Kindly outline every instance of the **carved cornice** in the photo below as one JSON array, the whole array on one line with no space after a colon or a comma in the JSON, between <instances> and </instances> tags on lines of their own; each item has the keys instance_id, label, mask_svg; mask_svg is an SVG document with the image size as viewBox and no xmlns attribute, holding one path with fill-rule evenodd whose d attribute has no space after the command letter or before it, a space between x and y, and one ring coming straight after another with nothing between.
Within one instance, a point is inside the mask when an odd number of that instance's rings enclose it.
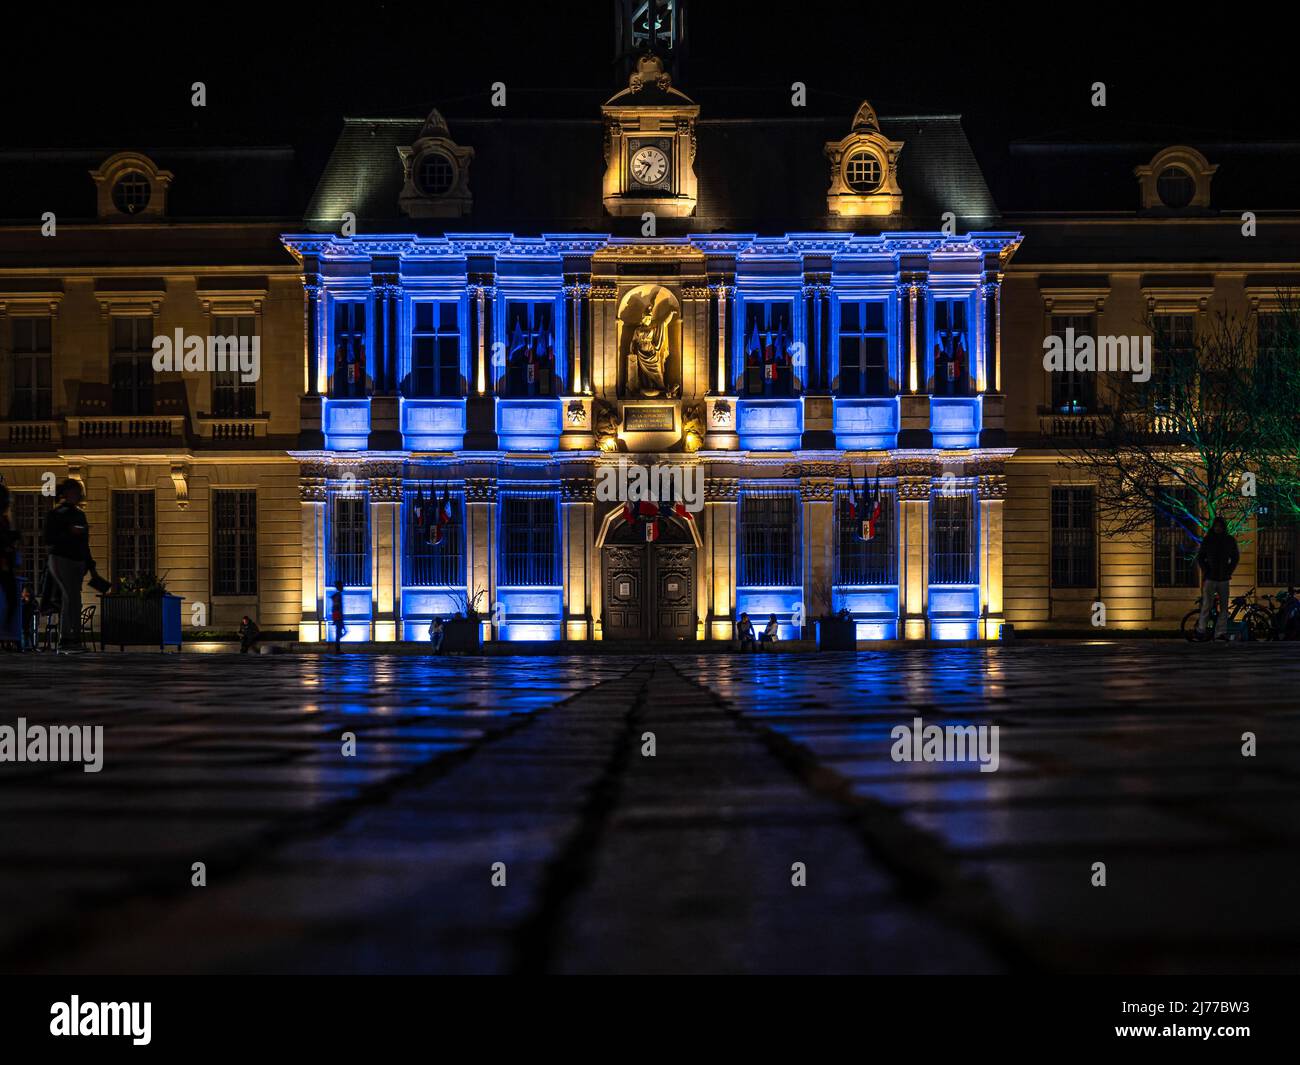
<instances>
[{"instance_id":1,"label":"carved cornice","mask_svg":"<svg viewBox=\"0 0 1300 1065\"><path fill-rule=\"evenodd\" d=\"M977 490L979 499L1005 499L1007 490L1006 477L1000 473L995 475L983 475L979 477Z\"/></svg>"},{"instance_id":2,"label":"carved cornice","mask_svg":"<svg viewBox=\"0 0 1300 1065\"><path fill-rule=\"evenodd\" d=\"M470 503L494 503L497 499L497 484L494 478L466 478L465 483L465 502Z\"/></svg>"},{"instance_id":3,"label":"carved cornice","mask_svg":"<svg viewBox=\"0 0 1300 1065\"><path fill-rule=\"evenodd\" d=\"M401 503L403 482L401 478L378 478L372 477L369 482L369 497L372 502Z\"/></svg>"},{"instance_id":4,"label":"carved cornice","mask_svg":"<svg viewBox=\"0 0 1300 1065\"><path fill-rule=\"evenodd\" d=\"M710 502L734 502L738 499L739 489L738 478L707 478L705 484L705 501Z\"/></svg>"},{"instance_id":5,"label":"carved cornice","mask_svg":"<svg viewBox=\"0 0 1300 1065\"><path fill-rule=\"evenodd\" d=\"M834 479L803 479L800 483L800 495L803 500L809 502L833 502L836 487Z\"/></svg>"},{"instance_id":6,"label":"carved cornice","mask_svg":"<svg viewBox=\"0 0 1300 1065\"><path fill-rule=\"evenodd\" d=\"M561 502L578 503L588 503L594 501L594 483L591 478L570 478L561 480Z\"/></svg>"},{"instance_id":7,"label":"carved cornice","mask_svg":"<svg viewBox=\"0 0 1300 1065\"><path fill-rule=\"evenodd\" d=\"M923 477L915 476L903 476L898 479L897 493L899 499L907 501L927 501L931 494L931 479L928 475Z\"/></svg>"}]
</instances>

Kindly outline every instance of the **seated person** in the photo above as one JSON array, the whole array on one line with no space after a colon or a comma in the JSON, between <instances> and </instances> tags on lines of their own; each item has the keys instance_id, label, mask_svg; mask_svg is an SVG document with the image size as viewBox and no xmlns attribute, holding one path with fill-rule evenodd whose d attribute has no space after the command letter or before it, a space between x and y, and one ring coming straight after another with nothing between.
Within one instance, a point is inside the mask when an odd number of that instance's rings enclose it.
<instances>
[{"instance_id":1,"label":"seated person","mask_svg":"<svg viewBox=\"0 0 1300 1065\"><path fill-rule=\"evenodd\" d=\"M747 613L742 613L736 627L737 639L739 648L742 652L755 650L756 640L754 626Z\"/></svg>"},{"instance_id":2,"label":"seated person","mask_svg":"<svg viewBox=\"0 0 1300 1065\"><path fill-rule=\"evenodd\" d=\"M439 654L444 638L443 622L441 617L436 616L431 620L428 631L430 640L433 646L433 653Z\"/></svg>"},{"instance_id":3,"label":"seated person","mask_svg":"<svg viewBox=\"0 0 1300 1065\"><path fill-rule=\"evenodd\" d=\"M247 615L243 615L239 629L240 645L240 654L245 654L255 647L260 635L260 630L257 624Z\"/></svg>"},{"instance_id":4,"label":"seated person","mask_svg":"<svg viewBox=\"0 0 1300 1065\"><path fill-rule=\"evenodd\" d=\"M778 641L779 627L776 614L770 614L768 622L763 632L760 637L760 642L766 644L773 644Z\"/></svg>"}]
</instances>

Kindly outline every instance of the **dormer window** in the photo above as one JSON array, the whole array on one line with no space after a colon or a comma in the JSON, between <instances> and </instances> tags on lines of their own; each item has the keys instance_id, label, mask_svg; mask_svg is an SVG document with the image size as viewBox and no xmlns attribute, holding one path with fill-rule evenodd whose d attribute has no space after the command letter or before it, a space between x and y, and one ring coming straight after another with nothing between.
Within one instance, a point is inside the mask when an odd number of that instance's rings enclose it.
<instances>
[{"instance_id":1,"label":"dormer window","mask_svg":"<svg viewBox=\"0 0 1300 1065\"><path fill-rule=\"evenodd\" d=\"M1185 146L1173 146L1158 152L1149 165L1135 167L1134 173L1139 181L1142 208L1154 212L1176 212L1209 208L1211 179L1217 170L1198 150Z\"/></svg>"},{"instance_id":2,"label":"dormer window","mask_svg":"<svg viewBox=\"0 0 1300 1065\"><path fill-rule=\"evenodd\" d=\"M441 152L435 150L426 152L417 163L417 183L421 191L427 196L435 197L445 195L451 188L454 181L455 171L451 160Z\"/></svg>"},{"instance_id":3,"label":"dormer window","mask_svg":"<svg viewBox=\"0 0 1300 1065\"><path fill-rule=\"evenodd\" d=\"M1174 209L1186 208L1195 196L1195 180L1186 170L1179 166L1166 166L1157 177L1157 193L1164 206Z\"/></svg>"},{"instance_id":4,"label":"dormer window","mask_svg":"<svg viewBox=\"0 0 1300 1065\"><path fill-rule=\"evenodd\" d=\"M162 217L165 213L167 191L173 176L171 172L159 169L147 156L134 152L121 152L111 157L97 170L90 172L97 188L97 213L100 218L109 221L122 221L130 219Z\"/></svg>"},{"instance_id":5,"label":"dormer window","mask_svg":"<svg viewBox=\"0 0 1300 1065\"><path fill-rule=\"evenodd\" d=\"M827 143L823 151L830 162L831 179L827 197L828 214L835 216L887 216L901 213L902 195L897 176L897 163L903 144L889 139L882 132L875 112L870 103L863 101L855 115L849 134L840 141Z\"/></svg>"},{"instance_id":6,"label":"dormer window","mask_svg":"<svg viewBox=\"0 0 1300 1065\"><path fill-rule=\"evenodd\" d=\"M151 188L148 179L138 171L131 170L122 175L114 184L112 190L112 199L115 207L123 214L134 215L147 206L151 196Z\"/></svg>"},{"instance_id":7,"label":"dormer window","mask_svg":"<svg viewBox=\"0 0 1300 1065\"><path fill-rule=\"evenodd\" d=\"M417 218L438 217L462 217L470 213L472 198L469 187L469 167L474 155L474 149L457 145L450 137L447 123L436 109L431 111L414 143L397 149L404 169L404 185L399 197L399 208L408 216Z\"/></svg>"},{"instance_id":8,"label":"dormer window","mask_svg":"<svg viewBox=\"0 0 1300 1065\"><path fill-rule=\"evenodd\" d=\"M870 193L876 191L880 184L882 176L882 168L879 158L872 151L860 150L851 155L846 165L846 182L857 193Z\"/></svg>"}]
</instances>

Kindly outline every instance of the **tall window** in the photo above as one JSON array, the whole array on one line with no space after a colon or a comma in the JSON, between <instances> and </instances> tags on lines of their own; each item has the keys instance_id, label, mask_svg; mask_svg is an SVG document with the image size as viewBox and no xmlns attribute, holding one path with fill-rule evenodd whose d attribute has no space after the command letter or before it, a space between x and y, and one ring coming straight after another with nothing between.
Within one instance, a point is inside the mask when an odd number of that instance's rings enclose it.
<instances>
[{"instance_id":1,"label":"tall window","mask_svg":"<svg viewBox=\"0 0 1300 1065\"><path fill-rule=\"evenodd\" d=\"M38 591L47 566L48 550L43 541L44 518L52 507L52 501L37 491L16 491L11 494L10 507L10 517L14 531L18 537L17 546L21 556L21 565L18 575L32 588L34 593Z\"/></svg>"},{"instance_id":2,"label":"tall window","mask_svg":"<svg viewBox=\"0 0 1300 1065\"><path fill-rule=\"evenodd\" d=\"M407 587L466 587L464 510L462 493L448 492L449 520L440 523L437 513L441 504L443 486L423 486L419 489L407 489L404 494L403 517L403 584Z\"/></svg>"},{"instance_id":3,"label":"tall window","mask_svg":"<svg viewBox=\"0 0 1300 1065\"><path fill-rule=\"evenodd\" d=\"M237 363L233 368L216 371L213 378L212 412L214 416L224 418L250 417L257 414L256 382L244 382L238 366L238 346L233 351ZM256 318L251 315L225 315L212 317L213 337L227 338L247 350L251 348L252 340L256 335ZM227 345L227 365L233 350Z\"/></svg>"},{"instance_id":4,"label":"tall window","mask_svg":"<svg viewBox=\"0 0 1300 1065\"><path fill-rule=\"evenodd\" d=\"M1300 560L1300 519L1278 500L1266 497L1261 500L1257 510L1257 585L1287 587L1296 584L1298 564Z\"/></svg>"},{"instance_id":5,"label":"tall window","mask_svg":"<svg viewBox=\"0 0 1300 1065\"><path fill-rule=\"evenodd\" d=\"M112 524L113 542L112 573L119 580L138 580L142 578L156 576L155 545L155 520L154 493L150 491L120 491L112 493Z\"/></svg>"},{"instance_id":6,"label":"tall window","mask_svg":"<svg viewBox=\"0 0 1300 1065\"><path fill-rule=\"evenodd\" d=\"M837 493L836 508L837 528L836 585L856 586L873 585L893 585L897 583L897 554L894 492L882 490L880 512L873 539L865 541L860 538L863 522L869 515L858 514L850 518L850 495L846 492Z\"/></svg>"},{"instance_id":7,"label":"tall window","mask_svg":"<svg viewBox=\"0 0 1300 1065\"><path fill-rule=\"evenodd\" d=\"M508 301L506 308L506 362L503 394L512 397L547 396L556 394L556 359L553 320L553 304L549 301Z\"/></svg>"},{"instance_id":8,"label":"tall window","mask_svg":"<svg viewBox=\"0 0 1300 1065\"><path fill-rule=\"evenodd\" d=\"M328 531L327 582L331 591L341 582L345 588L369 587L371 582L369 518L369 500L366 492L353 489L348 491L333 490L329 496Z\"/></svg>"},{"instance_id":9,"label":"tall window","mask_svg":"<svg viewBox=\"0 0 1300 1065\"><path fill-rule=\"evenodd\" d=\"M935 298L933 307L934 323L933 354L934 394L941 396L968 396L971 370L970 355L971 350L968 323L968 303L967 299Z\"/></svg>"},{"instance_id":10,"label":"tall window","mask_svg":"<svg viewBox=\"0 0 1300 1065\"><path fill-rule=\"evenodd\" d=\"M881 301L840 303L839 361L839 394L843 396L882 396L891 394L885 304Z\"/></svg>"},{"instance_id":11,"label":"tall window","mask_svg":"<svg viewBox=\"0 0 1300 1065\"><path fill-rule=\"evenodd\" d=\"M795 377L791 347L794 343L793 318L793 305L791 301L746 301L744 334L742 339L744 355L743 393L752 396L792 396L795 391Z\"/></svg>"},{"instance_id":12,"label":"tall window","mask_svg":"<svg viewBox=\"0 0 1300 1065\"><path fill-rule=\"evenodd\" d=\"M13 318L11 326L12 391L10 417L17 420L47 419L51 417L51 367L52 361L51 318L47 316Z\"/></svg>"},{"instance_id":13,"label":"tall window","mask_svg":"<svg viewBox=\"0 0 1300 1065\"><path fill-rule=\"evenodd\" d=\"M1091 371L1067 368L1051 373L1051 404L1054 411L1062 413L1084 413L1095 409L1095 386L1096 374ZM1075 340L1083 336L1095 337L1094 317L1090 315L1053 315L1051 320L1052 334L1061 339L1067 353L1065 363L1067 367L1071 365L1069 353L1072 349L1066 340ZM1067 330L1072 330L1072 336L1067 336Z\"/></svg>"},{"instance_id":14,"label":"tall window","mask_svg":"<svg viewBox=\"0 0 1300 1065\"><path fill-rule=\"evenodd\" d=\"M973 491L936 491L931 497L931 550L930 585L963 585L976 583L978 579L976 546L975 501Z\"/></svg>"},{"instance_id":15,"label":"tall window","mask_svg":"<svg viewBox=\"0 0 1300 1065\"><path fill-rule=\"evenodd\" d=\"M1153 399L1158 409L1165 409L1181 395L1189 395L1189 383L1180 387L1177 382L1183 381L1194 365L1196 357L1195 336L1195 316L1191 314L1162 313L1154 316L1153 329L1154 366L1152 375Z\"/></svg>"},{"instance_id":16,"label":"tall window","mask_svg":"<svg viewBox=\"0 0 1300 1065\"><path fill-rule=\"evenodd\" d=\"M1175 515L1177 511L1176 507L1169 511L1157 509L1154 520L1154 574L1156 587L1197 587L1199 583L1195 558L1197 546L1195 541ZM1190 488L1175 488L1167 491L1189 513L1195 513L1195 496Z\"/></svg>"},{"instance_id":17,"label":"tall window","mask_svg":"<svg viewBox=\"0 0 1300 1065\"><path fill-rule=\"evenodd\" d=\"M1289 314L1262 312L1257 315L1257 361L1262 382L1268 382L1285 364L1283 360L1288 350L1295 345L1296 338L1294 334L1295 324Z\"/></svg>"},{"instance_id":18,"label":"tall window","mask_svg":"<svg viewBox=\"0 0 1300 1065\"><path fill-rule=\"evenodd\" d=\"M438 397L457 397L461 395L461 351L457 304L449 301L435 302L421 301L413 304L410 374L404 383L403 394L409 397L429 398Z\"/></svg>"},{"instance_id":19,"label":"tall window","mask_svg":"<svg viewBox=\"0 0 1300 1065\"><path fill-rule=\"evenodd\" d=\"M1096 586L1096 545L1094 492L1091 487L1053 487L1051 493L1051 582L1053 588L1088 588Z\"/></svg>"},{"instance_id":20,"label":"tall window","mask_svg":"<svg viewBox=\"0 0 1300 1065\"><path fill-rule=\"evenodd\" d=\"M154 335L154 319L150 316L115 316L111 319L112 335L112 348L110 358L110 374L113 414L118 415L147 415L153 413L153 387L154 381L152 340Z\"/></svg>"},{"instance_id":21,"label":"tall window","mask_svg":"<svg viewBox=\"0 0 1300 1065\"><path fill-rule=\"evenodd\" d=\"M750 489L741 494L738 516L739 569L738 583L745 587L796 587L802 585L801 564L800 511L798 494L789 490Z\"/></svg>"},{"instance_id":22,"label":"tall window","mask_svg":"<svg viewBox=\"0 0 1300 1065\"><path fill-rule=\"evenodd\" d=\"M559 517L557 500L549 493L511 493L500 498L501 584L505 586L557 586L561 583L558 551Z\"/></svg>"},{"instance_id":23,"label":"tall window","mask_svg":"<svg viewBox=\"0 0 1300 1065\"><path fill-rule=\"evenodd\" d=\"M214 595L251 596L257 594L257 517L256 492L252 490L223 490L213 490Z\"/></svg>"},{"instance_id":24,"label":"tall window","mask_svg":"<svg viewBox=\"0 0 1300 1065\"><path fill-rule=\"evenodd\" d=\"M331 396L335 398L361 398L367 396L366 313L365 302L340 300L334 303L333 332L334 357Z\"/></svg>"}]
</instances>

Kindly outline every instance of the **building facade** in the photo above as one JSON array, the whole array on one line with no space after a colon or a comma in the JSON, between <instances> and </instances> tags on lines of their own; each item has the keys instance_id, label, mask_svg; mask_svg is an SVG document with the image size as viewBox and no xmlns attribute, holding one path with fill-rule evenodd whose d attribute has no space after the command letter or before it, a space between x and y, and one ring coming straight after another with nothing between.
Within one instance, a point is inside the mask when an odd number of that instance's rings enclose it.
<instances>
[{"instance_id":1,"label":"building facade","mask_svg":"<svg viewBox=\"0 0 1300 1065\"><path fill-rule=\"evenodd\" d=\"M1293 145L1042 142L1013 145L1000 211L955 115L790 112L757 117L734 99L697 103L681 86L685 41L681 4L617 4L625 83L609 99L543 118L523 107L346 119L324 171L301 184L292 152L276 149L13 153L0 156L7 192L0 250L0 460L33 582L44 564L38 529L57 479L81 477L100 569L122 581L157 574L186 599L187 628L231 630L243 614L309 643L335 638L331 601L341 599L346 640L427 640L431 619L476 612L487 640L729 640L739 614L777 619L783 636L810 635L814 619L848 610L862 639L996 639L1006 621L1026 630L1088 629L1101 601L1111 628L1166 627L1186 610L1197 583L1189 544L1153 519L1148 538L1105 534L1092 487L1069 459L1105 411L1091 378L1044 368L1044 342L1068 327L1088 335L1158 328L1164 348L1186 350L1210 313L1233 308L1264 329L1294 284L1300 222L1284 179ZM1267 519L1244 538L1240 588L1291 584L1300 555L1294 526ZM212 364L213 344L258 341L257 376ZM160 342L184 353L192 337L203 341L193 358L159 364Z\"/></svg>"}]
</instances>

